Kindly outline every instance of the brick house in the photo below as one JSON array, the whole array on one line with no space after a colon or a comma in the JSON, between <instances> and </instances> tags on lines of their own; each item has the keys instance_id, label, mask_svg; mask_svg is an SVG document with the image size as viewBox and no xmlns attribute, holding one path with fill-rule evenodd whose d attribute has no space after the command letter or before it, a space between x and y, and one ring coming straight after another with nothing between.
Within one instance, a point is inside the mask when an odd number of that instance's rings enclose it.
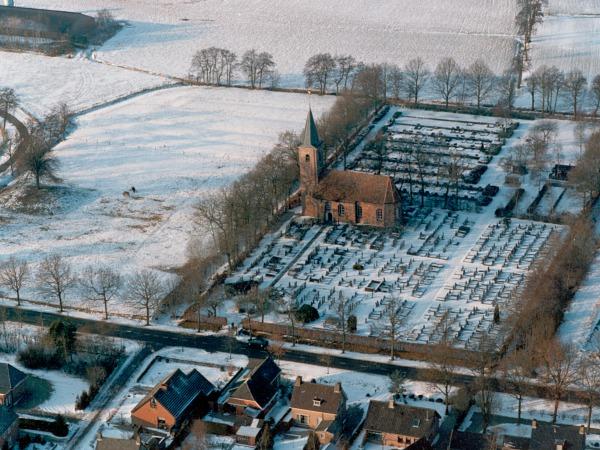
<instances>
[{"instance_id":1,"label":"brick house","mask_svg":"<svg viewBox=\"0 0 600 450\"><path fill-rule=\"evenodd\" d=\"M239 382L225 403L229 408L234 410L237 415L247 414L253 417L259 417L265 414L275 402L279 385L281 370L275 363L270 356L261 361L251 361L252 367L248 367L246 373L240 378Z\"/></svg>"},{"instance_id":2,"label":"brick house","mask_svg":"<svg viewBox=\"0 0 600 450\"><path fill-rule=\"evenodd\" d=\"M584 426L562 425L540 422L534 419L531 425L532 431L529 446L529 450L584 450L586 447L586 431Z\"/></svg>"},{"instance_id":3,"label":"brick house","mask_svg":"<svg viewBox=\"0 0 600 450\"><path fill-rule=\"evenodd\" d=\"M391 227L397 223L400 196L391 177L362 172L333 170L326 173L323 152L323 143L320 139L312 113L309 109L304 131L301 137L302 142L298 149L300 177L300 189L302 197L303 215L313 217L324 222L337 222L359 224L380 227Z\"/></svg>"},{"instance_id":4,"label":"brick house","mask_svg":"<svg viewBox=\"0 0 600 450\"><path fill-rule=\"evenodd\" d=\"M0 363L0 405L11 407L19 402L25 392L25 382L27 378L27 375L10 364L4 363Z\"/></svg>"},{"instance_id":5,"label":"brick house","mask_svg":"<svg viewBox=\"0 0 600 450\"><path fill-rule=\"evenodd\" d=\"M133 425L162 429L175 432L181 429L191 418L193 412L203 408L216 391L215 387L201 374L195 368L186 374L178 368L151 390L133 409L131 413Z\"/></svg>"},{"instance_id":6,"label":"brick house","mask_svg":"<svg viewBox=\"0 0 600 450\"><path fill-rule=\"evenodd\" d=\"M345 411L346 401L346 396L339 382L333 385L303 382L302 377L297 377L293 388L290 406L293 420L299 426L308 427L314 430L321 444L326 444L332 441L339 430L340 419Z\"/></svg>"},{"instance_id":7,"label":"brick house","mask_svg":"<svg viewBox=\"0 0 600 450\"><path fill-rule=\"evenodd\" d=\"M364 441L375 443L379 445L388 446L404 449L422 440L432 442L438 432L440 416L436 411L402 404L397 404L392 400L385 402L371 400L363 428L365 432Z\"/></svg>"}]
</instances>

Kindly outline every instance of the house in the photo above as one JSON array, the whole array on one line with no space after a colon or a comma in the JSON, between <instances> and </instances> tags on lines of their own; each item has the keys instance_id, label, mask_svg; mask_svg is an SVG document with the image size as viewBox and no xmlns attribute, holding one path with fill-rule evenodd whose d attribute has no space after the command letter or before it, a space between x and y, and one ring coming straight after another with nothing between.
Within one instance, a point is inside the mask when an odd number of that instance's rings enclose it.
<instances>
[{"instance_id":1,"label":"house","mask_svg":"<svg viewBox=\"0 0 600 450\"><path fill-rule=\"evenodd\" d=\"M302 142L298 149L300 177L300 191L302 195L303 215L312 217L324 222L340 222L367 225L378 227L391 227L397 223L400 196L391 177L355 171L339 170L325 171L325 159L323 155L323 143L320 139L316 125L311 111L309 110L304 131L301 137Z\"/></svg>"},{"instance_id":2,"label":"house","mask_svg":"<svg viewBox=\"0 0 600 450\"><path fill-rule=\"evenodd\" d=\"M6 406L0 406L0 448L12 448L17 441L19 433L19 423L17 414L13 410L13 409Z\"/></svg>"},{"instance_id":3,"label":"house","mask_svg":"<svg viewBox=\"0 0 600 450\"><path fill-rule=\"evenodd\" d=\"M259 419L253 419L250 425L244 426L239 427L236 433L235 440L236 438L236 443L254 448L257 444L263 432L264 428L264 421Z\"/></svg>"},{"instance_id":4,"label":"house","mask_svg":"<svg viewBox=\"0 0 600 450\"><path fill-rule=\"evenodd\" d=\"M385 446L389 446L404 449L424 438L431 443L437 434L440 416L437 412L429 409L400 404L396 404L392 398L389 402L375 401L370 401L367 414L363 428L365 432L364 442L370 442Z\"/></svg>"},{"instance_id":5,"label":"house","mask_svg":"<svg viewBox=\"0 0 600 450\"><path fill-rule=\"evenodd\" d=\"M0 363L0 405L4 405L11 407L19 402L25 392L25 383L28 375L24 373L10 364L6 363Z\"/></svg>"},{"instance_id":6,"label":"house","mask_svg":"<svg viewBox=\"0 0 600 450\"><path fill-rule=\"evenodd\" d=\"M249 367L247 372L242 376L237 386L226 401L226 404L229 408L234 409L237 415L241 415L246 414L253 417L259 417L265 414L275 402L279 385L281 370L270 356L261 361L251 361L253 367Z\"/></svg>"},{"instance_id":7,"label":"house","mask_svg":"<svg viewBox=\"0 0 600 450\"><path fill-rule=\"evenodd\" d=\"M340 383L333 385L303 382L302 377L297 377L293 388L290 406L293 420L296 425L311 428L315 431L321 444L326 444L332 441L339 427L339 420L344 413L346 402L346 397Z\"/></svg>"},{"instance_id":8,"label":"house","mask_svg":"<svg viewBox=\"0 0 600 450\"><path fill-rule=\"evenodd\" d=\"M531 425L532 431L529 450L581 450L585 449L586 435L584 426L557 425L538 421L534 419Z\"/></svg>"},{"instance_id":9,"label":"house","mask_svg":"<svg viewBox=\"0 0 600 450\"><path fill-rule=\"evenodd\" d=\"M206 402L216 391L215 387L201 374L195 368L186 374L178 368L151 390L133 409L131 413L133 423L138 426L165 429L169 431L179 431L189 420L193 412L202 407L201 402Z\"/></svg>"}]
</instances>

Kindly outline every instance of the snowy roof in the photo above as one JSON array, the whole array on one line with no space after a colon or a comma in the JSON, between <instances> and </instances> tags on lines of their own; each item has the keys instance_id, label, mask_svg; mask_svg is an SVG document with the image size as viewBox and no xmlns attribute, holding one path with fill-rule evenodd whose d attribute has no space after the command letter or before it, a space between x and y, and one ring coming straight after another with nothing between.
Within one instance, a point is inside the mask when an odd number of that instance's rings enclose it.
<instances>
[{"instance_id":1,"label":"snowy roof","mask_svg":"<svg viewBox=\"0 0 600 450\"><path fill-rule=\"evenodd\" d=\"M433 426L435 416L439 417L438 413L429 409L394 403L392 407L390 402L377 401L371 400L369 406L365 422L364 429L368 431L373 431L407 436L411 436L419 438L428 434Z\"/></svg>"},{"instance_id":2,"label":"snowy roof","mask_svg":"<svg viewBox=\"0 0 600 450\"><path fill-rule=\"evenodd\" d=\"M314 195L317 198L330 201L343 202L361 202L380 205L397 203L400 200L394 184L390 176L378 175L355 171L345 171L333 170L326 175L320 182Z\"/></svg>"},{"instance_id":3,"label":"snowy roof","mask_svg":"<svg viewBox=\"0 0 600 450\"><path fill-rule=\"evenodd\" d=\"M257 437L261 430L262 429L258 427L248 426L241 426L238 430L236 434L239 436L250 437Z\"/></svg>"},{"instance_id":4,"label":"snowy roof","mask_svg":"<svg viewBox=\"0 0 600 450\"><path fill-rule=\"evenodd\" d=\"M327 413L332 414L336 414L345 397L340 386L304 382L300 379L294 384L291 400L291 408Z\"/></svg>"},{"instance_id":5,"label":"snowy roof","mask_svg":"<svg viewBox=\"0 0 600 450\"><path fill-rule=\"evenodd\" d=\"M132 411L133 413L152 398L153 398L172 414L175 419L179 420L187 410L192 403L201 396L207 397L216 389L204 376L194 369L186 375L181 369L177 369L170 375L157 385L153 389Z\"/></svg>"}]
</instances>

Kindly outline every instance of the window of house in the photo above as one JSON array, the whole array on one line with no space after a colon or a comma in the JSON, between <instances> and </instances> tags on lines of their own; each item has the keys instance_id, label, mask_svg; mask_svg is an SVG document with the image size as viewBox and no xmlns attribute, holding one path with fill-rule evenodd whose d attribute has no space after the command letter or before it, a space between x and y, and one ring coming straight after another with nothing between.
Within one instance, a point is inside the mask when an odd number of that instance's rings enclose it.
<instances>
[{"instance_id":1,"label":"window of house","mask_svg":"<svg viewBox=\"0 0 600 450\"><path fill-rule=\"evenodd\" d=\"M338 204L338 215L339 217L343 217L345 214L345 208L343 204Z\"/></svg>"},{"instance_id":2,"label":"window of house","mask_svg":"<svg viewBox=\"0 0 600 450\"><path fill-rule=\"evenodd\" d=\"M308 416L303 415L299 414L298 417L298 422L301 424L308 424Z\"/></svg>"},{"instance_id":3,"label":"window of house","mask_svg":"<svg viewBox=\"0 0 600 450\"><path fill-rule=\"evenodd\" d=\"M420 425L420 419L418 418L413 418L413 425L411 426L415 427L419 427Z\"/></svg>"},{"instance_id":4,"label":"window of house","mask_svg":"<svg viewBox=\"0 0 600 450\"><path fill-rule=\"evenodd\" d=\"M305 160L306 162L310 162L310 155L308 154L305 155Z\"/></svg>"},{"instance_id":5,"label":"window of house","mask_svg":"<svg viewBox=\"0 0 600 450\"><path fill-rule=\"evenodd\" d=\"M321 399L313 399L313 406L315 406L320 407L321 405Z\"/></svg>"},{"instance_id":6,"label":"window of house","mask_svg":"<svg viewBox=\"0 0 600 450\"><path fill-rule=\"evenodd\" d=\"M380 222L381 221L383 220L383 210L381 209L377 209L376 212L376 220Z\"/></svg>"},{"instance_id":7,"label":"window of house","mask_svg":"<svg viewBox=\"0 0 600 450\"><path fill-rule=\"evenodd\" d=\"M331 210L331 203L329 202L325 202L325 212L330 212Z\"/></svg>"},{"instance_id":8,"label":"window of house","mask_svg":"<svg viewBox=\"0 0 600 450\"><path fill-rule=\"evenodd\" d=\"M165 429L166 427L166 420L164 418L158 417L157 422L158 428L161 429Z\"/></svg>"},{"instance_id":9,"label":"window of house","mask_svg":"<svg viewBox=\"0 0 600 450\"><path fill-rule=\"evenodd\" d=\"M361 219L363 214L362 207L357 201L355 205L356 215L356 220L360 220Z\"/></svg>"},{"instance_id":10,"label":"window of house","mask_svg":"<svg viewBox=\"0 0 600 450\"><path fill-rule=\"evenodd\" d=\"M150 403L151 408L156 408L156 400L153 398L151 398Z\"/></svg>"}]
</instances>

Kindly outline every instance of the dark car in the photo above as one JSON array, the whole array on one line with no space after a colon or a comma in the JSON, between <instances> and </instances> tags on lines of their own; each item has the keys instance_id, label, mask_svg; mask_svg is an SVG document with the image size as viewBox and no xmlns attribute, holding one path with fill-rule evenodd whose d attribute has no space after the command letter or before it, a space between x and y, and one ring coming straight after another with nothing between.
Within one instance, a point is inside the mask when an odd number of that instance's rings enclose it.
<instances>
[{"instance_id":1,"label":"dark car","mask_svg":"<svg viewBox=\"0 0 600 450\"><path fill-rule=\"evenodd\" d=\"M263 350L267 348L269 344L268 340L264 338L260 337L253 337L249 339L248 344L250 348L260 349Z\"/></svg>"}]
</instances>

